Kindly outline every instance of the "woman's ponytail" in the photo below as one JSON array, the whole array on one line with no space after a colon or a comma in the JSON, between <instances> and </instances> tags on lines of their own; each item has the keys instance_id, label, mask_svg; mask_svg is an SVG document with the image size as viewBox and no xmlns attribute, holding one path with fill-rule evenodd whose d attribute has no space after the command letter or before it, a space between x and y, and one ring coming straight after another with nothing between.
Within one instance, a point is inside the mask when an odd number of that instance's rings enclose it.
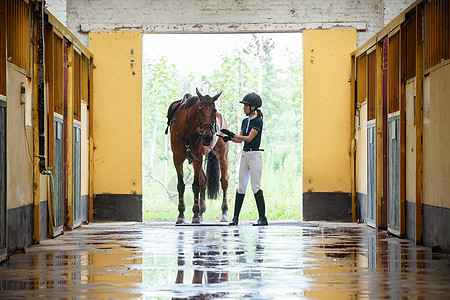
<instances>
[{"instance_id":1,"label":"woman's ponytail","mask_svg":"<svg viewBox=\"0 0 450 300\"><path fill-rule=\"evenodd\" d=\"M263 113L261 109L260 108L256 109L257 118L258 117L262 119L263 119Z\"/></svg>"}]
</instances>

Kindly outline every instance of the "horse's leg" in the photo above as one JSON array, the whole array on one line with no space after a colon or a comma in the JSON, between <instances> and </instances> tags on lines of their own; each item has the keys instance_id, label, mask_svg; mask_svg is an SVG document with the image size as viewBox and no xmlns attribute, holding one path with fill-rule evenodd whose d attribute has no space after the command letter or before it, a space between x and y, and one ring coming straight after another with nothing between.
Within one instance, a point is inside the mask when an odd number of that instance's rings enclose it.
<instances>
[{"instance_id":1,"label":"horse's leg","mask_svg":"<svg viewBox=\"0 0 450 300\"><path fill-rule=\"evenodd\" d=\"M174 159L174 164L176 169L177 175L177 189L179 197L178 209L179 213L178 218L177 216L176 224L181 224L185 222L184 212L185 210L184 196L185 186L183 179L183 165L184 159L179 158L174 156L173 161Z\"/></svg>"},{"instance_id":2,"label":"horse's leg","mask_svg":"<svg viewBox=\"0 0 450 300\"><path fill-rule=\"evenodd\" d=\"M178 268L175 284L183 284L184 274L184 268L181 267L185 265L185 255L183 251L184 239L184 235L183 231L180 231L178 237L178 257L177 262L179 269Z\"/></svg>"},{"instance_id":3,"label":"horse's leg","mask_svg":"<svg viewBox=\"0 0 450 300\"><path fill-rule=\"evenodd\" d=\"M192 280L193 285L194 284L202 284L204 271L203 272L205 255L201 248L201 244L204 239L203 234L199 232L194 232L194 239L193 253L194 251L193 258L194 272Z\"/></svg>"},{"instance_id":4,"label":"horse's leg","mask_svg":"<svg viewBox=\"0 0 450 300\"><path fill-rule=\"evenodd\" d=\"M227 222L229 221L227 213L228 210L227 191L229 185L228 178L228 159L227 161L228 153L228 149L224 149L218 156L221 174L221 179L220 179L223 192L223 199L221 208L222 210L222 215L220 221L221 222Z\"/></svg>"},{"instance_id":5,"label":"horse's leg","mask_svg":"<svg viewBox=\"0 0 450 300\"><path fill-rule=\"evenodd\" d=\"M223 250L222 256L223 258L220 263L221 266L228 266L229 264L228 257L228 252L226 247L224 247ZM221 274L220 275L220 282L228 282L229 280L228 271L222 270ZM222 242L225 243L227 242L228 238L228 232L222 232Z\"/></svg>"},{"instance_id":6,"label":"horse's leg","mask_svg":"<svg viewBox=\"0 0 450 300\"><path fill-rule=\"evenodd\" d=\"M199 198L200 192L200 179L202 171L201 165L203 163L196 160L193 162L194 174L194 180L192 185L192 189L194 194L194 202L193 209L192 209L194 214L193 216L192 223L196 223L198 224L202 222L202 212L200 208Z\"/></svg>"}]
</instances>

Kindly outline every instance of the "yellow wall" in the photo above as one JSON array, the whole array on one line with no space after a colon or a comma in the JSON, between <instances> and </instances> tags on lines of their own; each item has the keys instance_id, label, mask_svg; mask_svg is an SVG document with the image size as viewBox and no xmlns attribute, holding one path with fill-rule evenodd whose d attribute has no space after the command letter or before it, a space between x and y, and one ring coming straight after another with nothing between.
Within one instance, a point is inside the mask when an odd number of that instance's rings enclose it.
<instances>
[{"instance_id":1,"label":"yellow wall","mask_svg":"<svg viewBox=\"0 0 450 300\"><path fill-rule=\"evenodd\" d=\"M46 168L49 164L48 157L49 156L48 133L48 96L49 98L48 91L48 85L46 82L44 89L44 109L45 113L44 120L44 129L45 141L44 149L45 147L44 154L45 156ZM44 201L48 201L49 197L49 176L41 174L39 176L39 200L40 202ZM47 214L49 212L47 211L39 213L43 214ZM44 224L40 226L47 226L47 224Z\"/></svg>"},{"instance_id":2,"label":"yellow wall","mask_svg":"<svg viewBox=\"0 0 450 300\"><path fill-rule=\"evenodd\" d=\"M406 88L406 101L405 105L406 123L406 188L406 201L412 202L416 203L416 137L415 114L415 96L416 92L415 87L415 80L407 83Z\"/></svg>"},{"instance_id":3,"label":"yellow wall","mask_svg":"<svg viewBox=\"0 0 450 300\"><path fill-rule=\"evenodd\" d=\"M321 254L320 250L315 249L308 254L321 263L312 269L305 268L303 276L313 283L309 288L304 291L304 296L309 299L358 299L359 289L351 288L355 286L360 286L362 291L367 289L366 283L356 276L353 277L351 273L355 274L355 267L367 268L364 258L361 254L357 254L356 250L347 248L344 244L341 249L335 245L325 245ZM348 279L354 277L354 280L342 280L342 278ZM331 246L331 248L326 247Z\"/></svg>"},{"instance_id":4,"label":"yellow wall","mask_svg":"<svg viewBox=\"0 0 450 300\"><path fill-rule=\"evenodd\" d=\"M101 292L101 298L116 298L114 299L139 298L142 296L136 288L136 285L141 285L143 277L142 270L138 269L126 276L120 271L121 266L126 265L142 265L143 262L141 257L135 257L132 251L123 251L120 249L114 249L105 253L95 253L89 254L89 264L96 269L107 269L111 271L102 273L98 272L88 277L89 284L91 284L93 292ZM136 293L137 294L121 293L118 291L111 290L111 293L104 294L104 282L120 284L122 289L127 290L136 289Z\"/></svg>"},{"instance_id":5,"label":"yellow wall","mask_svg":"<svg viewBox=\"0 0 450 300\"><path fill-rule=\"evenodd\" d=\"M428 76L424 78L423 129L423 204L436 206L450 208L450 186L449 182L450 174L450 157L449 153L450 145L450 87L450 63L431 72Z\"/></svg>"},{"instance_id":6,"label":"yellow wall","mask_svg":"<svg viewBox=\"0 0 450 300\"><path fill-rule=\"evenodd\" d=\"M89 47L95 58L93 76L94 96L93 110L94 124L94 193L128 194L133 193L142 194L142 71L142 32L125 32L103 33L90 32L89 37ZM134 59L134 66L130 65Z\"/></svg>"},{"instance_id":7,"label":"yellow wall","mask_svg":"<svg viewBox=\"0 0 450 300\"><path fill-rule=\"evenodd\" d=\"M19 68L12 64L8 64L7 93L7 173L7 210L33 203L33 164L32 160L33 152L33 127L25 125L25 111L32 116L32 85L23 72ZM21 83L24 83L26 87L26 97L27 105L31 107L27 110L24 105L20 104L20 97Z\"/></svg>"},{"instance_id":8,"label":"yellow wall","mask_svg":"<svg viewBox=\"0 0 450 300\"><path fill-rule=\"evenodd\" d=\"M303 192L351 192L350 159L350 117L350 106L351 92L349 79L351 72L351 52L355 50L356 42L356 31L352 29L344 30L309 30L303 31L304 59L304 72L303 95L304 99L303 156Z\"/></svg>"},{"instance_id":9,"label":"yellow wall","mask_svg":"<svg viewBox=\"0 0 450 300\"><path fill-rule=\"evenodd\" d=\"M364 102L360 109L359 115L359 130L358 127L358 123L355 124L356 154L356 192L363 194L367 194L367 138L367 102Z\"/></svg>"}]
</instances>

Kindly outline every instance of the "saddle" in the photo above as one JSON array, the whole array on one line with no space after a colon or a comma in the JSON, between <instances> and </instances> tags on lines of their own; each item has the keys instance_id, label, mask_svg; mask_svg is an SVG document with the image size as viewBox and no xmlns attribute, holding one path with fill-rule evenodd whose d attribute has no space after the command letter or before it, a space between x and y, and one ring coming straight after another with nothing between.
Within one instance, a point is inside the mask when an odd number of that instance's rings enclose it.
<instances>
[{"instance_id":1,"label":"saddle","mask_svg":"<svg viewBox=\"0 0 450 300\"><path fill-rule=\"evenodd\" d=\"M165 132L166 136L168 134L168 130L173 122L178 112L181 108L185 102L190 96L191 98L191 93L190 95L189 93L184 95L183 99L178 100L171 103L168 109L166 117L167 117L167 126Z\"/></svg>"}]
</instances>

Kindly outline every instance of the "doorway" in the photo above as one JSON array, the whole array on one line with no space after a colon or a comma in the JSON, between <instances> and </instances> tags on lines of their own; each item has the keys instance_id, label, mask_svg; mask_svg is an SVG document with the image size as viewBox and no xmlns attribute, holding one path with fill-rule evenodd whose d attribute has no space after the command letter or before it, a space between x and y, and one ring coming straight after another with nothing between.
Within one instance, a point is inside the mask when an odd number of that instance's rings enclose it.
<instances>
[{"instance_id":1,"label":"doorway","mask_svg":"<svg viewBox=\"0 0 450 300\"><path fill-rule=\"evenodd\" d=\"M301 219L303 114L302 87L303 78L302 33L274 33L270 34L223 34L143 35L143 136L142 169L143 179L143 220L176 220L177 211L177 202L176 175L172 160L169 135L164 135L167 108L173 101L181 99L185 93L195 94L196 87L204 94L214 95L223 90L220 100L216 103L217 109L223 113L230 129L235 132L239 132L240 124L245 115L239 102L246 93L255 92L261 95L263 101L264 127L262 146L265 150L263 156L263 176L261 184L267 199L267 211L269 219ZM237 186L239 162L242 145L232 143L230 147L228 172L230 180L227 196L229 203L234 203L234 194ZM193 178L192 167L185 162L185 177L186 189L185 196L187 219L190 218L193 197L190 185ZM247 198L241 214L241 219L257 219L257 211L251 191L247 191ZM215 220L219 218L221 201L207 200L207 210L203 218Z\"/></svg>"}]
</instances>

